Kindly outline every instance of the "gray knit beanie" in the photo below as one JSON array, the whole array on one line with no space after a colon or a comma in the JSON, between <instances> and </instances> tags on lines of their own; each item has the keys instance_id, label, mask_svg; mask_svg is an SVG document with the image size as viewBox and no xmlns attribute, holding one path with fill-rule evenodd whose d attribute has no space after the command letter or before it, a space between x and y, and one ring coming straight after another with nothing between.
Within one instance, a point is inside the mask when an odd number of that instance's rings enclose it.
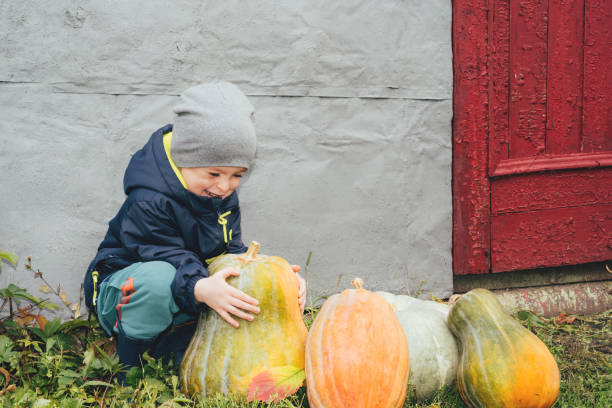
<instances>
[{"instance_id":1,"label":"gray knit beanie","mask_svg":"<svg viewBox=\"0 0 612 408\"><path fill-rule=\"evenodd\" d=\"M254 158L256 149L256 136L252 118L254 110L247 98L235 85L227 82L217 82L198 85L184 91L181 95L180 103L174 108L175 116L170 154L177 167L211 167L215 166L250 167Z\"/></svg>"}]
</instances>

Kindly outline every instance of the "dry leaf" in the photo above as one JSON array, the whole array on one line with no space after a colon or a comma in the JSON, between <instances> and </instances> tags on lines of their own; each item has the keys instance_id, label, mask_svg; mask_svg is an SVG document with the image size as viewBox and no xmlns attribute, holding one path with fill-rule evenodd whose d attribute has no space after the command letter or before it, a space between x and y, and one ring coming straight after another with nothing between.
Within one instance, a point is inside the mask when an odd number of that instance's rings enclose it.
<instances>
[{"instance_id":1,"label":"dry leaf","mask_svg":"<svg viewBox=\"0 0 612 408\"><path fill-rule=\"evenodd\" d=\"M0 395L3 395L7 390L7 388L9 384L10 379L10 375L8 371L5 369L1 367L0 366L0 371L4 376L5 377L4 386L2 390L0 391Z\"/></svg>"},{"instance_id":2,"label":"dry leaf","mask_svg":"<svg viewBox=\"0 0 612 408\"><path fill-rule=\"evenodd\" d=\"M38 322L39 326L43 331L45 326L47 319L43 316L40 314L39 313L36 317L37 322Z\"/></svg>"},{"instance_id":3,"label":"dry leaf","mask_svg":"<svg viewBox=\"0 0 612 408\"><path fill-rule=\"evenodd\" d=\"M60 291L58 295L62 300L65 305L69 306L70 304L71 303L67 300L67 296L65 292L61 291Z\"/></svg>"},{"instance_id":4,"label":"dry leaf","mask_svg":"<svg viewBox=\"0 0 612 408\"><path fill-rule=\"evenodd\" d=\"M252 380L249 388L248 403L256 400L265 402L278 401L296 392L301 386L305 378L304 369L288 365L288 366L273 367L258 374Z\"/></svg>"},{"instance_id":5,"label":"dry leaf","mask_svg":"<svg viewBox=\"0 0 612 408\"><path fill-rule=\"evenodd\" d=\"M81 315L80 308L80 304L75 303L69 308L74 311L73 316L74 319L76 319L80 317Z\"/></svg>"},{"instance_id":6,"label":"dry leaf","mask_svg":"<svg viewBox=\"0 0 612 408\"><path fill-rule=\"evenodd\" d=\"M563 312L559 314L559 315L555 320L557 324L569 324L573 323L576 319L576 316L569 316L567 313Z\"/></svg>"},{"instance_id":7,"label":"dry leaf","mask_svg":"<svg viewBox=\"0 0 612 408\"><path fill-rule=\"evenodd\" d=\"M52 289L50 288L46 285L42 285L39 290L44 293L48 293L52 292Z\"/></svg>"},{"instance_id":8,"label":"dry leaf","mask_svg":"<svg viewBox=\"0 0 612 408\"><path fill-rule=\"evenodd\" d=\"M14 319L14 320L19 326L24 327L31 323L35 318L35 316L31 314L24 314L26 315L21 315Z\"/></svg>"}]
</instances>

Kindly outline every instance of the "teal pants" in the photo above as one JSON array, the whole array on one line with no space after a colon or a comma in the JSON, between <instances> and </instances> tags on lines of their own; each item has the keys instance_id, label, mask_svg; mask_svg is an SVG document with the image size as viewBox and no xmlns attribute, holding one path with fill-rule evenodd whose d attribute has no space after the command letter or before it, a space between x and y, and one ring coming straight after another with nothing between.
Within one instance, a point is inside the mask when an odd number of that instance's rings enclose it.
<instances>
[{"instance_id":1,"label":"teal pants","mask_svg":"<svg viewBox=\"0 0 612 408\"><path fill-rule=\"evenodd\" d=\"M112 274L101 283L97 303L98 320L108 335L119 334L133 340L153 340L172 325L178 325L195 318L184 313L179 313L179 308L174 301L170 286L177 270L170 264L162 261L152 261L135 263Z\"/></svg>"}]
</instances>

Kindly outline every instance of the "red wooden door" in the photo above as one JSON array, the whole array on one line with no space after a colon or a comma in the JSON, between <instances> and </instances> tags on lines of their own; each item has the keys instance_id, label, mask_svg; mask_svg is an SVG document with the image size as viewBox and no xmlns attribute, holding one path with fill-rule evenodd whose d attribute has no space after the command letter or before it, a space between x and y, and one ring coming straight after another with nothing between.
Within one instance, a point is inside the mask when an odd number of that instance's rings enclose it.
<instances>
[{"instance_id":1,"label":"red wooden door","mask_svg":"<svg viewBox=\"0 0 612 408\"><path fill-rule=\"evenodd\" d=\"M455 0L453 4L454 102L453 138L453 266L455 274L485 273L585 263L612 259L612 0Z\"/></svg>"}]
</instances>

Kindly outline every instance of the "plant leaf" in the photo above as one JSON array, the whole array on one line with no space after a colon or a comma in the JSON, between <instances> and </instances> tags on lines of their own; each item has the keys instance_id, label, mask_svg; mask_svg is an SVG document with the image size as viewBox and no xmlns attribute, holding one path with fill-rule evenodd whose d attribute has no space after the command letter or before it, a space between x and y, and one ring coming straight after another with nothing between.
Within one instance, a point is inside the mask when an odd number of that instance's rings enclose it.
<instances>
[{"instance_id":1,"label":"plant leaf","mask_svg":"<svg viewBox=\"0 0 612 408\"><path fill-rule=\"evenodd\" d=\"M43 309L57 309L58 306L46 300L41 300L34 296L30 294L23 288L21 288L13 284L9 284L7 288L0 290L0 296L5 297L9 297L15 299L25 299Z\"/></svg>"},{"instance_id":2,"label":"plant leaf","mask_svg":"<svg viewBox=\"0 0 612 408\"><path fill-rule=\"evenodd\" d=\"M57 339L53 337L50 337L46 339L46 351L48 352L54 347L57 342Z\"/></svg>"},{"instance_id":3,"label":"plant leaf","mask_svg":"<svg viewBox=\"0 0 612 408\"><path fill-rule=\"evenodd\" d=\"M38 323L40 328L43 330L45 329L45 325L47 321L47 320L44 316L39 313L36 317L36 319Z\"/></svg>"},{"instance_id":4,"label":"plant leaf","mask_svg":"<svg viewBox=\"0 0 612 408\"><path fill-rule=\"evenodd\" d=\"M14 298L20 298L25 299L33 303L38 304L42 303L42 301L35 296L32 295L26 292L17 292L13 294Z\"/></svg>"},{"instance_id":5,"label":"plant leaf","mask_svg":"<svg viewBox=\"0 0 612 408\"><path fill-rule=\"evenodd\" d=\"M58 330L62 324L60 318L56 318L52 320L48 320L45 324L44 332L46 336L51 336L55 334Z\"/></svg>"},{"instance_id":6,"label":"plant leaf","mask_svg":"<svg viewBox=\"0 0 612 408\"><path fill-rule=\"evenodd\" d=\"M34 315L30 313L23 313L14 319L21 327L25 327L35 319L35 315Z\"/></svg>"},{"instance_id":7,"label":"plant leaf","mask_svg":"<svg viewBox=\"0 0 612 408\"><path fill-rule=\"evenodd\" d=\"M70 309L73 310L73 319L78 319L81 315L80 304L75 303L70 306Z\"/></svg>"},{"instance_id":8,"label":"plant leaf","mask_svg":"<svg viewBox=\"0 0 612 408\"><path fill-rule=\"evenodd\" d=\"M11 264L14 268L17 265L18 259L17 255L13 254L14 253L4 251L0 251L0 266L1 264L1 260L4 260Z\"/></svg>"},{"instance_id":9,"label":"plant leaf","mask_svg":"<svg viewBox=\"0 0 612 408\"><path fill-rule=\"evenodd\" d=\"M69 306L70 304L71 303L67 300L67 296L65 292L61 291L60 291L58 295L62 300L65 305Z\"/></svg>"},{"instance_id":10,"label":"plant leaf","mask_svg":"<svg viewBox=\"0 0 612 408\"><path fill-rule=\"evenodd\" d=\"M544 321L534 313L532 311L526 310L522 310L517 313L517 317L526 324L541 327L544 325Z\"/></svg>"},{"instance_id":11,"label":"plant leaf","mask_svg":"<svg viewBox=\"0 0 612 408\"><path fill-rule=\"evenodd\" d=\"M101 386L113 388L116 387L112 384L107 382L95 380L90 380L92 381L88 381L83 384L83 387L92 386Z\"/></svg>"},{"instance_id":12,"label":"plant leaf","mask_svg":"<svg viewBox=\"0 0 612 408\"><path fill-rule=\"evenodd\" d=\"M41 309L54 310L58 309L59 307L58 305L47 300L44 300L37 304Z\"/></svg>"},{"instance_id":13,"label":"plant leaf","mask_svg":"<svg viewBox=\"0 0 612 408\"><path fill-rule=\"evenodd\" d=\"M44 408L52 406L52 401L48 399L40 398L38 398L34 403L32 406L32 408Z\"/></svg>"},{"instance_id":14,"label":"plant leaf","mask_svg":"<svg viewBox=\"0 0 612 408\"><path fill-rule=\"evenodd\" d=\"M288 365L284 366L274 367L263 371L252 378L249 388L248 403L256 400L264 402L274 401L276 402L296 392L301 386L305 378L305 373L303 368Z\"/></svg>"},{"instance_id":15,"label":"plant leaf","mask_svg":"<svg viewBox=\"0 0 612 408\"><path fill-rule=\"evenodd\" d=\"M95 355L93 348L88 348L84 353L83 364L86 366L88 366L91 362L93 359Z\"/></svg>"},{"instance_id":16,"label":"plant leaf","mask_svg":"<svg viewBox=\"0 0 612 408\"><path fill-rule=\"evenodd\" d=\"M41 339L45 339L46 337L43 331L40 329L36 327L33 327L32 329L31 327L31 331L37 336Z\"/></svg>"},{"instance_id":17,"label":"plant leaf","mask_svg":"<svg viewBox=\"0 0 612 408\"><path fill-rule=\"evenodd\" d=\"M48 287L49 286L43 284L40 288L39 290L44 293L48 293L52 292L52 289Z\"/></svg>"},{"instance_id":18,"label":"plant leaf","mask_svg":"<svg viewBox=\"0 0 612 408\"><path fill-rule=\"evenodd\" d=\"M82 327L90 327L90 323L86 320L75 319L73 320L69 320L67 321L62 323L60 329L58 330L64 333L68 333L72 332L72 331Z\"/></svg>"}]
</instances>

